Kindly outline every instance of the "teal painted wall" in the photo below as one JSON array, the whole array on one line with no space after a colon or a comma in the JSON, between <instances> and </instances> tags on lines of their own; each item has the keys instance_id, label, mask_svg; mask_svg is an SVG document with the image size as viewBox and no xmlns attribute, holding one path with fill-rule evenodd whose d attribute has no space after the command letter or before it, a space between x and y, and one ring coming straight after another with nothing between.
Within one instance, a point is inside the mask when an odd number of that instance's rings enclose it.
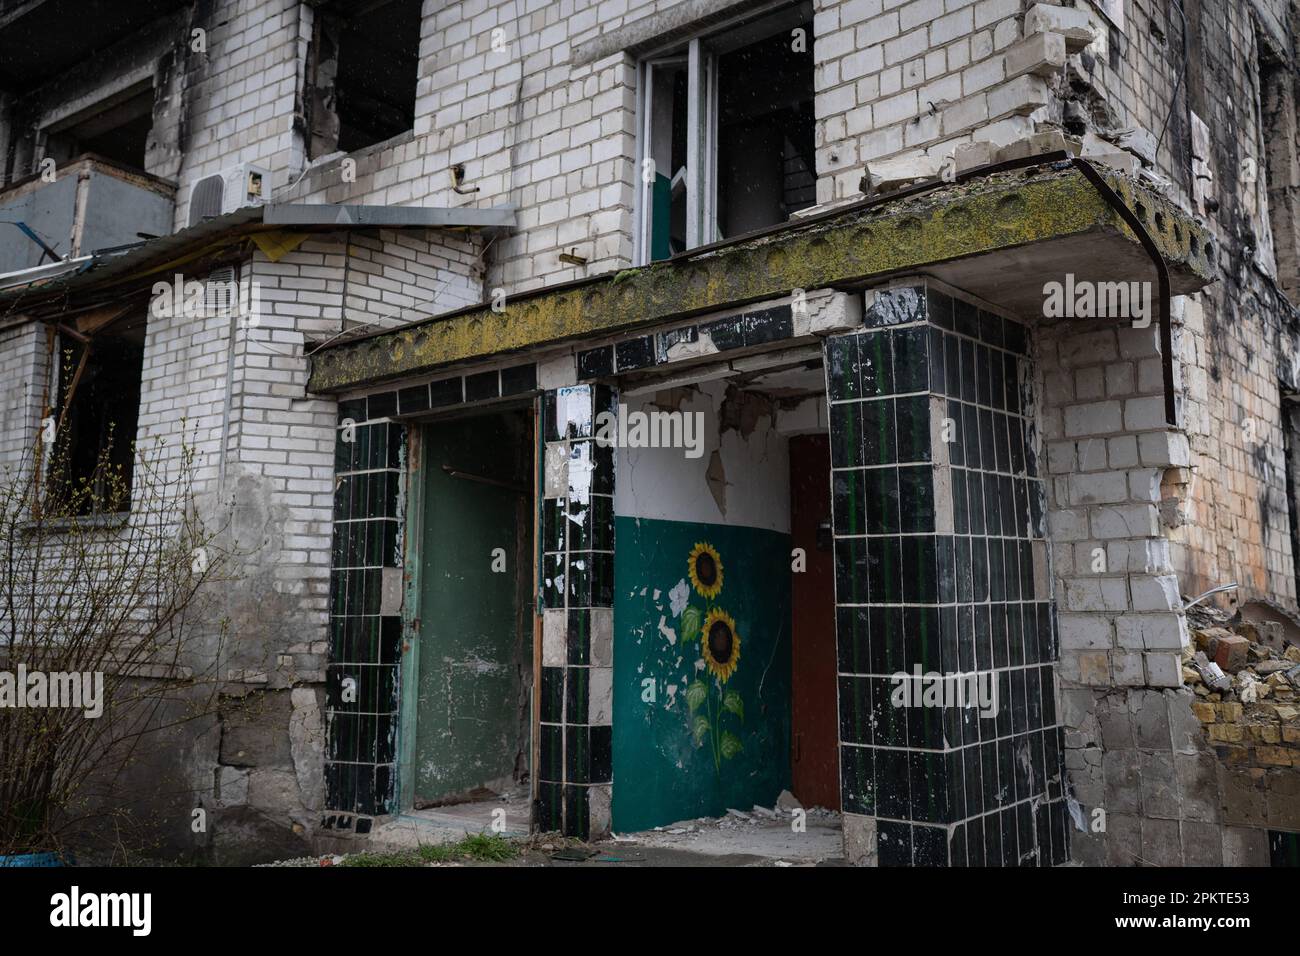
<instances>
[{"instance_id":1,"label":"teal painted wall","mask_svg":"<svg viewBox=\"0 0 1300 956\"><path fill-rule=\"evenodd\" d=\"M790 787L790 535L749 528L626 517L616 517L615 600L614 610L613 785L612 826L617 831L635 831L684 819L774 803L781 790ZM699 638L684 644L681 638L691 612L680 609L683 586L689 593L687 604L702 612L715 607L732 616L740 642L736 667L724 685L696 663L703 660ZM716 596L707 600L691 585L687 560L697 542L711 543L722 560L722 588ZM644 680L655 679L655 702L643 701ZM697 721L702 718L709 728L696 740Z\"/></svg>"}]
</instances>

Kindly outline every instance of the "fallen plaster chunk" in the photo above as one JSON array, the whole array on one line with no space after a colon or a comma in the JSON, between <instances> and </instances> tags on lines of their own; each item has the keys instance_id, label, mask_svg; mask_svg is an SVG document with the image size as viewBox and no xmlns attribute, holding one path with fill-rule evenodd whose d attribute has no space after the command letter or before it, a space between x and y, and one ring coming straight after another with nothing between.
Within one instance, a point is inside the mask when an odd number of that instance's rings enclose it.
<instances>
[{"instance_id":1,"label":"fallen plaster chunk","mask_svg":"<svg viewBox=\"0 0 1300 956\"><path fill-rule=\"evenodd\" d=\"M914 155L874 161L866 167L863 179L863 192L869 195L885 193L920 180L926 180L938 177L946 158L927 155Z\"/></svg>"},{"instance_id":2,"label":"fallen plaster chunk","mask_svg":"<svg viewBox=\"0 0 1300 956\"><path fill-rule=\"evenodd\" d=\"M803 809L801 802L788 790L783 790L776 801L776 806L778 810L788 813L790 813L797 809Z\"/></svg>"}]
</instances>

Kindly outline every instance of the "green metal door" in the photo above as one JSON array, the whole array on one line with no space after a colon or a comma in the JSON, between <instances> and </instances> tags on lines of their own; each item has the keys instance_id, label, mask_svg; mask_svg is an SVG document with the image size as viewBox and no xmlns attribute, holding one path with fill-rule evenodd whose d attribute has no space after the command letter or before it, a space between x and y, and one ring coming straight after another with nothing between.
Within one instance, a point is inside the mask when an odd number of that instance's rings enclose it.
<instances>
[{"instance_id":1,"label":"green metal door","mask_svg":"<svg viewBox=\"0 0 1300 956\"><path fill-rule=\"evenodd\" d=\"M526 598L532 573L531 419L516 412L458 420L425 427L422 456L423 528L419 538L419 634L413 804L418 807L458 801L504 790L526 775L529 750L529 689L532 683L531 608Z\"/></svg>"}]
</instances>

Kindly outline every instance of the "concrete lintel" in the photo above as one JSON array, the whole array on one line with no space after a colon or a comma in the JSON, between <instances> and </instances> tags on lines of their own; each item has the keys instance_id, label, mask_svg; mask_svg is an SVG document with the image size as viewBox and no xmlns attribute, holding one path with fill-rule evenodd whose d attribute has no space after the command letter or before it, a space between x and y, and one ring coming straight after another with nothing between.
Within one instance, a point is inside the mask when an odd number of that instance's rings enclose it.
<instances>
[{"instance_id":1,"label":"concrete lintel","mask_svg":"<svg viewBox=\"0 0 1300 956\"><path fill-rule=\"evenodd\" d=\"M516 208L512 206L484 208L465 207L453 208L413 206L272 203L263 208L263 222L268 225L291 226L310 226L331 225L382 228L434 228L457 227L486 228L514 228Z\"/></svg>"},{"instance_id":2,"label":"concrete lintel","mask_svg":"<svg viewBox=\"0 0 1300 956\"><path fill-rule=\"evenodd\" d=\"M994 302L1008 298L1015 283L1014 307L1027 308L1040 299L1044 278L1059 278L1062 267L1086 274L1089 260L1104 261L1130 278L1153 279L1151 265L1132 231L1078 171L1041 169L1036 173L1003 173L864 208L848 207L840 214L644 267L506 299L504 311L496 314L488 304L326 347L313 356L309 390L323 394L365 386L496 354L616 333L791 294L792 289L853 288L896 274L929 270L952 282L946 272L960 268L963 287ZM1175 294L1195 291L1211 280L1210 234L1166 199L1117 173L1107 179L1129 207L1137 211L1170 266ZM1016 259L1014 269L982 269L976 258ZM997 288L977 287L983 275Z\"/></svg>"}]
</instances>

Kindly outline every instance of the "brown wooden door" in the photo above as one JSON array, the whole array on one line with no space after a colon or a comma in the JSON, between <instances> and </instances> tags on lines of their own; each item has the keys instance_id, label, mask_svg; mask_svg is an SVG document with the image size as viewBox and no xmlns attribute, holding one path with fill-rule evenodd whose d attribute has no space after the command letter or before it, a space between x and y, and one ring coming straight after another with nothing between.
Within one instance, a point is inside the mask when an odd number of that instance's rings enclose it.
<instances>
[{"instance_id":1,"label":"brown wooden door","mask_svg":"<svg viewBox=\"0 0 1300 956\"><path fill-rule=\"evenodd\" d=\"M830 530L831 511L829 442L826 435L794 436L790 441L792 544L806 553L806 571L792 574L792 760L793 793L804 805L840 809L837 696L837 666L834 595L834 569Z\"/></svg>"}]
</instances>

